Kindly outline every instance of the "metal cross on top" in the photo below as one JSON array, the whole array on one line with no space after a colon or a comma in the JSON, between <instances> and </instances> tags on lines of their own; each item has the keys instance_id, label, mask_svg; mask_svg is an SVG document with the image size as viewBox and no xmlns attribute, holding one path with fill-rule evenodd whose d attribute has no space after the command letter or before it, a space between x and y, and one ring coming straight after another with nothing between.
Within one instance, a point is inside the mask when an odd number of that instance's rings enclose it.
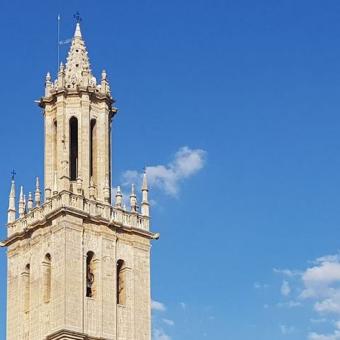
<instances>
[{"instance_id":1,"label":"metal cross on top","mask_svg":"<svg viewBox=\"0 0 340 340\"><path fill-rule=\"evenodd\" d=\"M13 169L11 173L12 177L12 180L14 180L16 173L14 169Z\"/></svg>"},{"instance_id":2,"label":"metal cross on top","mask_svg":"<svg viewBox=\"0 0 340 340\"><path fill-rule=\"evenodd\" d=\"M80 15L79 11L78 10L73 16L73 18L77 21L75 22L80 23L82 20L81 16Z\"/></svg>"}]
</instances>

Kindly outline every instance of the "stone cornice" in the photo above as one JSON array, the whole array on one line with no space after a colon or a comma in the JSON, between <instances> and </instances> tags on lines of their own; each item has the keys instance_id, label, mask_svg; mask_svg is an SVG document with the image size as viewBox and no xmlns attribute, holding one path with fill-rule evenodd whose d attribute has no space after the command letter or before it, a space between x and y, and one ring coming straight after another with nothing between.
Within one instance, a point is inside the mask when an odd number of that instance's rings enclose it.
<instances>
[{"instance_id":1,"label":"stone cornice","mask_svg":"<svg viewBox=\"0 0 340 340\"><path fill-rule=\"evenodd\" d=\"M65 97L79 96L83 94L88 94L91 100L100 102L105 101L107 105L111 108L115 101L109 94L104 93L100 92L96 89L91 87L78 87L75 89L68 89L64 87L60 89L54 90L51 91L51 95L42 97L38 100L38 104L41 108L45 108L46 104L51 104L56 103L57 97L61 95ZM112 108L113 113L116 114L116 109Z\"/></svg>"},{"instance_id":2,"label":"stone cornice","mask_svg":"<svg viewBox=\"0 0 340 340\"><path fill-rule=\"evenodd\" d=\"M3 242L3 246L7 246L18 240L23 239L30 235L36 230L42 228L51 223L56 217L68 214L82 219L94 223L105 225L109 228L116 228L122 232L138 235L150 239L155 239L157 235L149 231L149 218L133 212L126 211L121 208L114 207L106 203L84 198L84 197L65 190L52 197L40 207L35 208L22 217L12 223L8 224L8 238Z\"/></svg>"},{"instance_id":3,"label":"stone cornice","mask_svg":"<svg viewBox=\"0 0 340 340\"><path fill-rule=\"evenodd\" d=\"M62 340L66 339L73 340L110 340L107 338L102 338L104 337L97 338L99 337L93 337L86 334L73 331L65 330L60 330L48 336L44 339L47 340Z\"/></svg>"}]
</instances>

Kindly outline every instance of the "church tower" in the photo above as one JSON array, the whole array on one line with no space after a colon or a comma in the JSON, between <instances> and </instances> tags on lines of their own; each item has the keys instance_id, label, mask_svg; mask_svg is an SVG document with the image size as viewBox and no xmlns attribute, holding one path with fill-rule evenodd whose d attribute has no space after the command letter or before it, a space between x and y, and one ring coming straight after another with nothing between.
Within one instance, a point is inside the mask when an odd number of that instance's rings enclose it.
<instances>
[{"instance_id":1,"label":"church tower","mask_svg":"<svg viewBox=\"0 0 340 340\"><path fill-rule=\"evenodd\" d=\"M61 64L56 80L52 81L50 73L46 77L44 96L39 101L45 122L44 187L42 191L37 177L34 191L26 196L21 186L17 210L15 182L13 177L10 193L8 215L8 237L3 243L8 249L7 314L7 340L151 340L150 259L150 241L159 235L149 232L149 210L147 178L145 173L142 180L141 195L142 199L139 207L134 184L129 199L129 209L125 206L123 196L119 186L111 198L111 134L112 120L117 111L114 107L106 72L104 70L98 83L91 70L87 51L78 22L65 66Z\"/></svg>"}]
</instances>

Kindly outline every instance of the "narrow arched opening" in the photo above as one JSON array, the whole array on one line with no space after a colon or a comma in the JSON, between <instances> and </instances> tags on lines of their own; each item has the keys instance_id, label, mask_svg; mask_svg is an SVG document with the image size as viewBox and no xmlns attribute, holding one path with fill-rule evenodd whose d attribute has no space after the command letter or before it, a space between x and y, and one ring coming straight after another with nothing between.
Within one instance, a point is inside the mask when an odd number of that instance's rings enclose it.
<instances>
[{"instance_id":1,"label":"narrow arched opening","mask_svg":"<svg viewBox=\"0 0 340 340\"><path fill-rule=\"evenodd\" d=\"M28 313L30 310L30 264L27 264L25 267L23 274L22 272L23 290L23 309L24 313Z\"/></svg>"},{"instance_id":2,"label":"narrow arched opening","mask_svg":"<svg viewBox=\"0 0 340 340\"><path fill-rule=\"evenodd\" d=\"M45 303L48 303L50 300L51 296L51 292L52 276L51 260L51 256L48 252L45 256L43 263L43 299Z\"/></svg>"},{"instance_id":3,"label":"narrow arched opening","mask_svg":"<svg viewBox=\"0 0 340 340\"><path fill-rule=\"evenodd\" d=\"M90 250L87 254L86 259L86 278L85 276L86 283L86 297L94 297L94 289L95 277L94 258L94 253L91 251Z\"/></svg>"},{"instance_id":4,"label":"narrow arched opening","mask_svg":"<svg viewBox=\"0 0 340 340\"><path fill-rule=\"evenodd\" d=\"M54 172L57 171L58 158L57 143L57 134L58 128L56 119L53 124L53 168Z\"/></svg>"},{"instance_id":5,"label":"narrow arched opening","mask_svg":"<svg viewBox=\"0 0 340 340\"><path fill-rule=\"evenodd\" d=\"M90 177L96 178L97 172L97 127L96 120L92 118L90 125Z\"/></svg>"},{"instance_id":6,"label":"narrow arched opening","mask_svg":"<svg viewBox=\"0 0 340 340\"><path fill-rule=\"evenodd\" d=\"M70 138L70 180L74 182L77 178L78 166L78 122L77 118L73 117L70 120L69 124Z\"/></svg>"},{"instance_id":7,"label":"narrow arched opening","mask_svg":"<svg viewBox=\"0 0 340 340\"><path fill-rule=\"evenodd\" d=\"M117 267L116 286L116 294L117 304L121 305L125 305L126 303L126 279L125 275L126 273L125 262L121 259L117 261Z\"/></svg>"}]
</instances>

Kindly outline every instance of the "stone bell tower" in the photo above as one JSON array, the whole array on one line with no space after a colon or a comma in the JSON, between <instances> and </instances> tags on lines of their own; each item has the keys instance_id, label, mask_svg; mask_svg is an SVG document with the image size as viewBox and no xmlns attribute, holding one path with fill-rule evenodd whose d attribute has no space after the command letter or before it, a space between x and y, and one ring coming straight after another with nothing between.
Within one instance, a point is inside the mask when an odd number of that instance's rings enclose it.
<instances>
[{"instance_id":1,"label":"stone bell tower","mask_svg":"<svg viewBox=\"0 0 340 340\"><path fill-rule=\"evenodd\" d=\"M8 237L2 244L8 248L7 317L7 340L151 340L150 281L150 241L159 236L149 231L149 210L147 178L145 173L142 181L140 210L134 185L129 198L130 208L126 209L120 188L115 191L115 197L111 199L111 123L117 111L114 107L106 72L102 71L100 83L92 74L86 48L78 22L65 67L61 64L56 81L52 81L50 73L46 75L45 93L38 103L43 110L45 125L45 173L44 190L40 189L39 179L35 180L35 193L29 193L27 199L21 186L17 210L15 182L12 178L8 215Z\"/></svg>"}]
</instances>

